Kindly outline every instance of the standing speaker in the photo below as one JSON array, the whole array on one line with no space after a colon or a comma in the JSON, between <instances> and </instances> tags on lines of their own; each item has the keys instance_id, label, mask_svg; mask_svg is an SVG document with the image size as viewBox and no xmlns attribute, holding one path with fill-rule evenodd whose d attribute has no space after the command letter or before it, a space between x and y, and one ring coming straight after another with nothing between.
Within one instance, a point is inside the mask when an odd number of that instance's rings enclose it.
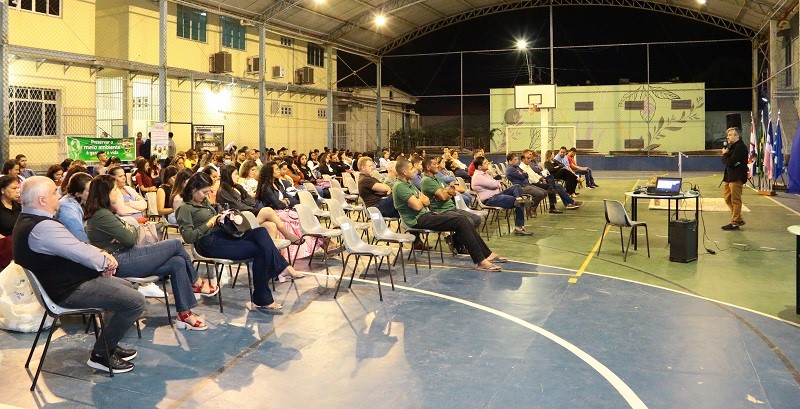
<instances>
[{"instance_id":1,"label":"standing speaker","mask_svg":"<svg viewBox=\"0 0 800 409\"><path fill-rule=\"evenodd\" d=\"M697 260L698 256L697 227L697 220L671 220L669 227L670 261L686 263Z\"/></svg>"},{"instance_id":2,"label":"standing speaker","mask_svg":"<svg viewBox=\"0 0 800 409\"><path fill-rule=\"evenodd\" d=\"M730 114L726 114L726 129L733 128L731 127L736 128L740 130L742 130L742 125L741 114L737 113L728 113Z\"/></svg>"}]
</instances>

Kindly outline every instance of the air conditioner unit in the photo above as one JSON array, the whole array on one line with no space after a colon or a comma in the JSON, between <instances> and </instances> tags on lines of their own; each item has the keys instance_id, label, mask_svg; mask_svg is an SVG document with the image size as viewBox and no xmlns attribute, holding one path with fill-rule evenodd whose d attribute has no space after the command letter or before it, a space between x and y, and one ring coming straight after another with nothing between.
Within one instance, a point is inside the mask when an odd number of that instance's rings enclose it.
<instances>
[{"instance_id":1,"label":"air conditioner unit","mask_svg":"<svg viewBox=\"0 0 800 409\"><path fill-rule=\"evenodd\" d=\"M221 51L211 55L209 59L209 73L225 73L232 72L232 65L231 54L225 51Z\"/></svg>"},{"instance_id":2,"label":"air conditioner unit","mask_svg":"<svg viewBox=\"0 0 800 409\"><path fill-rule=\"evenodd\" d=\"M314 69L311 67L303 67L296 70L295 75L294 83L302 85L303 84L314 84Z\"/></svg>"},{"instance_id":3,"label":"air conditioner unit","mask_svg":"<svg viewBox=\"0 0 800 409\"><path fill-rule=\"evenodd\" d=\"M272 77L275 78L284 78L286 74L284 66L273 66L272 69Z\"/></svg>"},{"instance_id":4,"label":"air conditioner unit","mask_svg":"<svg viewBox=\"0 0 800 409\"><path fill-rule=\"evenodd\" d=\"M260 61L258 56L247 57L247 73L250 74L258 74L260 66L259 61Z\"/></svg>"}]
</instances>

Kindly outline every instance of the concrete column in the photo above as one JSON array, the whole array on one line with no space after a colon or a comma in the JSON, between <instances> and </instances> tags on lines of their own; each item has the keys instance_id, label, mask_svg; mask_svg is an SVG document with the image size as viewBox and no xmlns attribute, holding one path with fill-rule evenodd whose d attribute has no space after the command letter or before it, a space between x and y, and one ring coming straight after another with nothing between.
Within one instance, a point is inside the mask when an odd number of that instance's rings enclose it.
<instances>
[{"instance_id":1,"label":"concrete column","mask_svg":"<svg viewBox=\"0 0 800 409\"><path fill-rule=\"evenodd\" d=\"M266 53L265 54L266 31L265 23L259 26L259 70L258 75L259 81L258 85L259 95L259 151L263 153L266 152L266 109L265 100L266 96L265 81Z\"/></svg>"},{"instance_id":2,"label":"concrete column","mask_svg":"<svg viewBox=\"0 0 800 409\"><path fill-rule=\"evenodd\" d=\"M326 97L327 103L326 118L327 140L327 146L333 146L333 117L334 113L333 106L333 92L336 87L333 68L333 55L334 51L333 46L329 45L326 47L327 67L326 73L327 75L327 88Z\"/></svg>"},{"instance_id":3,"label":"concrete column","mask_svg":"<svg viewBox=\"0 0 800 409\"><path fill-rule=\"evenodd\" d=\"M159 0L159 122L164 123L167 121L167 97L166 93L167 77L166 73L167 61L167 15L168 11L167 4L167 0Z\"/></svg>"},{"instance_id":4,"label":"concrete column","mask_svg":"<svg viewBox=\"0 0 800 409\"><path fill-rule=\"evenodd\" d=\"M382 114L381 116L382 106L382 61L379 57L376 62L376 69L377 73L376 78L376 82L377 86L376 91L376 134L377 148L380 149L380 147L384 145L382 142L383 135L382 130Z\"/></svg>"}]
</instances>

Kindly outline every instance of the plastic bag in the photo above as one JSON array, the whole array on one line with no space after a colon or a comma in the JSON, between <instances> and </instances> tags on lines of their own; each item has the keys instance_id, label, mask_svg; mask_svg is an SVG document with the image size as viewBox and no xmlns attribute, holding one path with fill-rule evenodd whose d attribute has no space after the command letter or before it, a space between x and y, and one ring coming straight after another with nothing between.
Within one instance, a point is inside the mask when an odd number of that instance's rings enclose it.
<instances>
[{"instance_id":1,"label":"plastic bag","mask_svg":"<svg viewBox=\"0 0 800 409\"><path fill-rule=\"evenodd\" d=\"M36 332L45 311L33 293L33 289L20 265L12 262L0 273L0 328L20 332ZM44 328L49 328L52 323L52 318L48 317Z\"/></svg>"}]
</instances>

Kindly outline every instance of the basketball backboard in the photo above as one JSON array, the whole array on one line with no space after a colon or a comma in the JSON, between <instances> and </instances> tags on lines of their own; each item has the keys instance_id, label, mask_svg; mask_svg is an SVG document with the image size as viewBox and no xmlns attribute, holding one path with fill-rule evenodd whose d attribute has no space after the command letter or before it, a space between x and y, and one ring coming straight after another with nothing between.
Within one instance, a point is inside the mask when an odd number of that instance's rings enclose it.
<instances>
[{"instance_id":1,"label":"basketball backboard","mask_svg":"<svg viewBox=\"0 0 800 409\"><path fill-rule=\"evenodd\" d=\"M521 85L515 86L515 108L520 109L527 109L531 107L531 105L537 105L539 109L556 109L556 85L552 84L548 84L546 85Z\"/></svg>"}]
</instances>

